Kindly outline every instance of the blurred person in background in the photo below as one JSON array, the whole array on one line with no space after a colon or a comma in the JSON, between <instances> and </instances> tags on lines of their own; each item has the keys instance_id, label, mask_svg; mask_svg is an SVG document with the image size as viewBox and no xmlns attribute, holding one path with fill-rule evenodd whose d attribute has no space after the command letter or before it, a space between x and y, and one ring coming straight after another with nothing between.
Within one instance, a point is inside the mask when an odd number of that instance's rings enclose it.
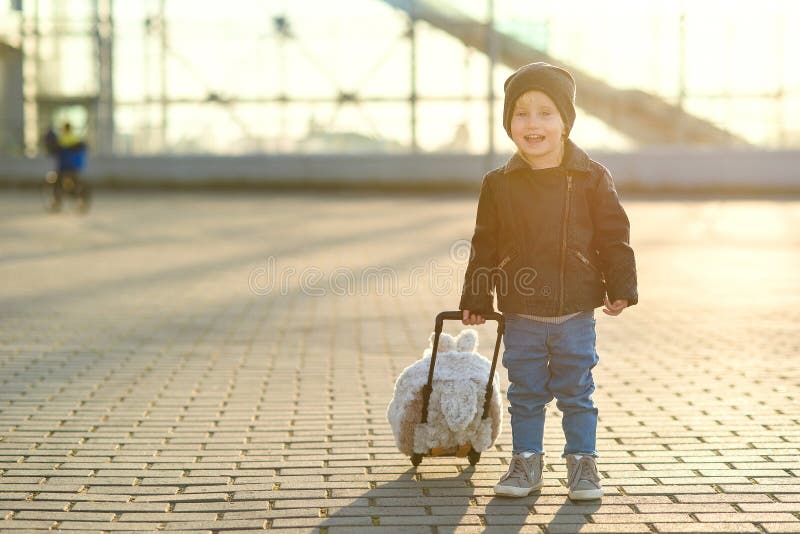
<instances>
[{"instance_id":1,"label":"blurred person in background","mask_svg":"<svg viewBox=\"0 0 800 534\"><path fill-rule=\"evenodd\" d=\"M55 158L55 171L48 173L45 185L47 189L47 206L50 211L60 211L62 199L64 193L74 196L78 204L78 210L84 213L88 211L90 194L88 186L79 176L85 165L87 146L84 140L75 133L70 122L65 121L57 135L51 127L44 137L44 144L48 154Z\"/></svg>"}]
</instances>

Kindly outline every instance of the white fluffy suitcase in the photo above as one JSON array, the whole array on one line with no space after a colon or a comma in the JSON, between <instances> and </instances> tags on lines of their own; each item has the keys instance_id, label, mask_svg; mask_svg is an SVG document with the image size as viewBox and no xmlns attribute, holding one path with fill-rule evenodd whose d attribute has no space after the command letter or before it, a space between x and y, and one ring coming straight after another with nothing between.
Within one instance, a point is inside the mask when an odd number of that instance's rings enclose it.
<instances>
[{"instance_id":1,"label":"white fluffy suitcase","mask_svg":"<svg viewBox=\"0 0 800 534\"><path fill-rule=\"evenodd\" d=\"M413 465L419 465L424 456L447 456L468 457L473 466L480 460L480 453L490 448L500 434L503 416L503 403L496 368L500 342L504 331L503 315L497 313L487 314L485 318L498 320L497 339L493 358L491 362L478 353L478 332L473 329L465 329L456 337L441 332L444 319L461 320L462 312L441 312L437 317L436 330L431 334L429 347L423 351L423 358L406 368L396 380L393 397L386 413L392 428L396 444L401 452L410 457Z\"/></svg>"}]
</instances>

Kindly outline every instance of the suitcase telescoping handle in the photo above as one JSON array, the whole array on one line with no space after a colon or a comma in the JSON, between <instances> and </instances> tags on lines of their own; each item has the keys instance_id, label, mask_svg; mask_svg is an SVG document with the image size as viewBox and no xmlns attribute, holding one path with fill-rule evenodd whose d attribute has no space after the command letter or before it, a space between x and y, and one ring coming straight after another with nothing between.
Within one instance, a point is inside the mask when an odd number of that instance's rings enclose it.
<instances>
[{"instance_id":1,"label":"suitcase telescoping handle","mask_svg":"<svg viewBox=\"0 0 800 534\"><path fill-rule=\"evenodd\" d=\"M423 388L423 402L421 418L421 423L427 423L429 401L432 390L432 384L439 340L443 326L444 320L457 320L461 321L463 318L463 311L445 311L438 314L436 318L434 342L433 343L430 366L427 383ZM486 320L496 320L498 323L496 340L490 373L487 384L483 409L482 418L487 418L491 398L493 393L493 380L496 369L497 362L501 340L504 333L504 317L501 313L493 312L481 314Z\"/></svg>"}]
</instances>

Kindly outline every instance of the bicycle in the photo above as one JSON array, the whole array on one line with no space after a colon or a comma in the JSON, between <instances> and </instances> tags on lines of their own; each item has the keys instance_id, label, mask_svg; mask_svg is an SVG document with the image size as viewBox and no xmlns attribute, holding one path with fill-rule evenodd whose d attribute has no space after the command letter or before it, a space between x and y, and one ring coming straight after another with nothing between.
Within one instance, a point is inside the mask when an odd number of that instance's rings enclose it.
<instances>
[{"instance_id":1,"label":"bicycle","mask_svg":"<svg viewBox=\"0 0 800 534\"><path fill-rule=\"evenodd\" d=\"M62 207L64 196L74 199L76 208L78 212L84 214L88 212L91 204L91 191L88 185L81 181L77 174L72 172L62 172L50 171L47 174L42 185L42 192L44 204L46 209L51 212L59 212Z\"/></svg>"},{"instance_id":2,"label":"bicycle","mask_svg":"<svg viewBox=\"0 0 800 534\"><path fill-rule=\"evenodd\" d=\"M48 172L41 186L42 197L46 209L51 212L59 212L62 207L64 197L71 197L75 202L76 208L79 213L84 214L88 212L91 204L91 189L85 182L81 180L79 174L85 164L86 147L83 143L72 147L66 147L61 149L58 154L58 170Z\"/></svg>"}]
</instances>

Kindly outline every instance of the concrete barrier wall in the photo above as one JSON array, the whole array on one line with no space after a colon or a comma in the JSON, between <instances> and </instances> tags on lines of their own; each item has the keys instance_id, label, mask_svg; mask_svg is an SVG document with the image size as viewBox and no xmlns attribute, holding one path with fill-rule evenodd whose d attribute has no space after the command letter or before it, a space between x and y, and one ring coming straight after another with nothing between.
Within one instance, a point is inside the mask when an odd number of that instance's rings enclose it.
<instances>
[{"instance_id":1,"label":"concrete barrier wall","mask_svg":"<svg viewBox=\"0 0 800 534\"><path fill-rule=\"evenodd\" d=\"M478 187L484 172L505 162L509 155L500 155L490 160L486 156L447 154L358 155L263 155L230 157L216 156L159 156L98 158L90 159L85 175L96 185L135 187L139 186L190 187L196 186L353 187L472 189ZM654 190L699 191L727 190L800 192L800 151L783 151L650 149L629 153L592 152L592 156L610 169L620 191ZM50 159L0 159L0 184L11 186L36 185L52 165Z\"/></svg>"}]
</instances>

